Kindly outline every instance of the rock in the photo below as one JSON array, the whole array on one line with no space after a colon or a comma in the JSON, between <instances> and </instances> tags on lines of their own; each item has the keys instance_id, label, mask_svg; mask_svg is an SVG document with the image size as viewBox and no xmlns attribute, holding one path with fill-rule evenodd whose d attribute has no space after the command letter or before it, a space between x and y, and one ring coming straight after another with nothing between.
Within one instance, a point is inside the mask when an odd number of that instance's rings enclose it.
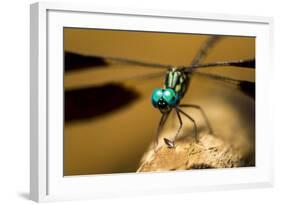
<instances>
[{"instance_id":1,"label":"rock","mask_svg":"<svg viewBox=\"0 0 281 205\"><path fill-rule=\"evenodd\" d=\"M255 165L254 152L250 147L246 146L235 146L231 143L218 137L208 134L199 136L199 142L196 142L193 138L181 139L175 141L175 148L170 148L164 143L155 149L151 146L148 151L143 157L141 161L141 164L137 172L164 171L173 170L205 169L214 168L229 168L238 167L253 166Z\"/></svg>"}]
</instances>

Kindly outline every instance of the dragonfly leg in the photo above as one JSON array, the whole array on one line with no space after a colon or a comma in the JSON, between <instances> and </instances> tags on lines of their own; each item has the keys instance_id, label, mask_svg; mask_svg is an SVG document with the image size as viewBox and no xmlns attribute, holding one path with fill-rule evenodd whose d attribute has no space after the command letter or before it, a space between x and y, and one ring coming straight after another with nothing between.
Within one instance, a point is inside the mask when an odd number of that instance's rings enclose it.
<instances>
[{"instance_id":1,"label":"dragonfly leg","mask_svg":"<svg viewBox=\"0 0 281 205\"><path fill-rule=\"evenodd\" d=\"M179 120L180 125L177 131L174 139L176 140L176 138L177 138L182 127L182 120L179 112L177 108L176 109L176 113Z\"/></svg>"},{"instance_id":2,"label":"dragonfly leg","mask_svg":"<svg viewBox=\"0 0 281 205\"><path fill-rule=\"evenodd\" d=\"M175 108L176 113L179 120L180 126L178 128L174 138L172 141L166 138L164 138L164 141L168 147L169 148L174 148L174 142L177 138L179 134L182 127L182 120L180 114L178 110L178 108Z\"/></svg>"},{"instance_id":3,"label":"dragonfly leg","mask_svg":"<svg viewBox=\"0 0 281 205\"><path fill-rule=\"evenodd\" d=\"M204 119L209 131L209 134L213 134L213 130L207 117L207 116L204 111L200 106L192 104L182 104L178 106L181 107L189 107L194 108L200 110L201 113L204 118Z\"/></svg>"},{"instance_id":4,"label":"dragonfly leg","mask_svg":"<svg viewBox=\"0 0 281 205\"><path fill-rule=\"evenodd\" d=\"M157 147L160 134L160 132L161 132L168 117L169 113L168 111L168 113L164 113L161 118L157 129L157 132L154 144L154 148L155 148Z\"/></svg>"},{"instance_id":5,"label":"dragonfly leg","mask_svg":"<svg viewBox=\"0 0 281 205\"><path fill-rule=\"evenodd\" d=\"M178 107L178 109L177 107L178 111L188 118L191 122L192 121L194 128L194 137L196 141L196 142L200 142L199 141L197 137L197 126L195 120L186 113L184 112Z\"/></svg>"}]
</instances>

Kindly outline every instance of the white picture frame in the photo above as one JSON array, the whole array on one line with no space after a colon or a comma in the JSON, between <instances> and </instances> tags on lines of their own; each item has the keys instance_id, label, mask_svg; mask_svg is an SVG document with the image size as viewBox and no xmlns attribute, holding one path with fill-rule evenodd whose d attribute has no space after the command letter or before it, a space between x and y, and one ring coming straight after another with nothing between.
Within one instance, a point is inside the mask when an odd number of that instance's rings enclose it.
<instances>
[{"instance_id":1,"label":"white picture frame","mask_svg":"<svg viewBox=\"0 0 281 205\"><path fill-rule=\"evenodd\" d=\"M272 159L273 141L270 125L271 114L263 108L269 105L267 94L269 89L272 57L272 35L273 19L269 17L238 16L234 15L190 12L186 11L163 11L117 8L98 8L93 5L62 3L44 3L31 4L30 27L30 50L31 54L30 91L31 124L30 145L30 198L36 202L46 201L121 196L183 192L240 188L263 187L273 186L273 163ZM62 128L63 118L63 86L62 82L63 74L63 56L62 27L101 28L109 29L181 32L213 34L238 35L256 36L256 47L256 166L251 168L201 170L187 171L157 173L120 174L64 177L62 171L63 161L62 142L63 132ZM172 180L162 180L169 178ZM189 183L179 183L185 181Z\"/></svg>"}]
</instances>

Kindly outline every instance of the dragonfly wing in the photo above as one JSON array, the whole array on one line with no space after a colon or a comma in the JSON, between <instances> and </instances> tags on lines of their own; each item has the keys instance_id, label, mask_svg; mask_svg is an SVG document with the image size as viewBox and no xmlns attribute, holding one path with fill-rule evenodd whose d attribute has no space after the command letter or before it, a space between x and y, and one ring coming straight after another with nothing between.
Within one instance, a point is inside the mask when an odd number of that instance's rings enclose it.
<instances>
[{"instance_id":1,"label":"dragonfly wing","mask_svg":"<svg viewBox=\"0 0 281 205\"><path fill-rule=\"evenodd\" d=\"M226 61L222 61L211 63L200 64L188 66L186 67L182 67L183 71L186 72L190 72L203 69L204 68L214 68L226 66L231 66L235 67L246 68L255 69L255 59L247 59L245 60L236 60Z\"/></svg>"},{"instance_id":2,"label":"dragonfly wing","mask_svg":"<svg viewBox=\"0 0 281 205\"><path fill-rule=\"evenodd\" d=\"M246 60L239 62L231 64L231 66L234 66L248 68L255 69L255 59L248 59L250 60Z\"/></svg>"},{"instance_id":3,"label":"dragonfly wing","mask_svg":"<svg viewBox=\"0 0 281 205\"><path fill-rule=\"evenodd\" d=\"M131 80L135 80L139 81L144 82L144 80L150 80L161 77L165 76L166 70L165 72L149 73L140 75L126 79L118 79L120 80L116 79L115 81L122 81Z\"/></svg>"},{"instance_id":4,"label":"dragonfly wing","mask_svg":"<svg viewBox=\"0 0 281 205\"><path fill-rule=\"evenodd\" d=\"M176 66L169 64L164 64L153 62L148 62L141 60L134 59L130 59L119 57L106 56L94 55L89 56L70 52L64 52L64 66L66 71L89 67L94 67L107 66L111 63L108 61L112 61L125 64L136 65L145 67L164 68L178 67L183 69L184 71L188 72L191 70L195 70L208 67L230 66L246 68L250 68L255 69L255 59L237 60L233 60L217 62L212 63L200 64L192 64L189 66Z\"/></svg>"},{"instance_id":5,"label":"dragonfly wing","mask_svg":"<svg viewBox=\"0 0 281 205\"><path fill-rule=\"evenodd\" d=\"M205 73L198 71L194 71L196 72L192 72L189 74L196 75L212 79L220 81L234 86L245 94L251 97L251 98L255 98L255 82L245 80L241 80L229 77L219 75L211 73Z\"/></svg>"},{"instance_id":6,"label":"dragonfly wing","mask_svg":"<svg viewBox=\"0 0 281 205\"><path fill-rule=\"evenodd\" d=\"M215 35L210 37L209 37L202 46L199 50L198 52L194 58L191 63L191 65L195 65L200 63L207 55L209 51L222 37L222 36Z\"/></svg>"}]
</instances>

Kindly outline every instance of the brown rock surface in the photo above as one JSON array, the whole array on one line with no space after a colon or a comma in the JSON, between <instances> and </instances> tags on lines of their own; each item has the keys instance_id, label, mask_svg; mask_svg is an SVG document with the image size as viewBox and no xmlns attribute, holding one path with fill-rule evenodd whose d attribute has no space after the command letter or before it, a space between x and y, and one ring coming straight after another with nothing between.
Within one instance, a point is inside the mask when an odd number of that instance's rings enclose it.
<instances>
[{"instance_id":1,"label":"brown rock surface","mask_svg":"<svg viewBox=\"0 0 281 205\"><path fill-rule=\"evenodd\" d=\"M176 142L176 148L169 148L163 144L153 151L152 147L142 158L142 163L137 172L157 171L178 170L198 169L211 168L227 168L249 166L254 166L254 157L253 150L248 146L237 146L213 135L205 134L200 137L198 143L192 139L181 139Z\"/></svg>"}]
</instances>

